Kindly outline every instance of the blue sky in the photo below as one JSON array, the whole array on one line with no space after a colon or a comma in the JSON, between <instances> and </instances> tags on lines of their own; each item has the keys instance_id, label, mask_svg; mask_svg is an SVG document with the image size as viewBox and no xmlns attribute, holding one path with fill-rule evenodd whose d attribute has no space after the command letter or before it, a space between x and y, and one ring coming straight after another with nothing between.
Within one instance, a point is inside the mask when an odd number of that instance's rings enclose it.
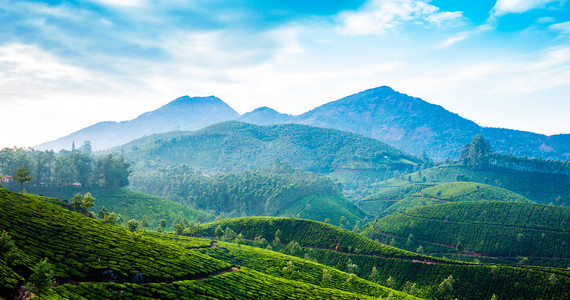
<instances>
[{"instance_id":1,"label":"blue sky","mask_svg":"<svg viewBox=\"0 0 570 300\"><path fill-rule=\"evenodd\" d=\"M0 1L0 117L11 130L1 130L0 146L30 146L65 135L100 121L131 119L144 112L155 109L182 95L197 96L217 95L242 114L260 106L268 106L285 113L298 114L330 101L373 87L387 85L399 91L442 106L484 126L511 128L549 134L570 133L570 4L565 1L535 0L489 0L476 1L428 0L264 1L201 1L103 0L81 1Z\"/></svg>"}]
</instances>

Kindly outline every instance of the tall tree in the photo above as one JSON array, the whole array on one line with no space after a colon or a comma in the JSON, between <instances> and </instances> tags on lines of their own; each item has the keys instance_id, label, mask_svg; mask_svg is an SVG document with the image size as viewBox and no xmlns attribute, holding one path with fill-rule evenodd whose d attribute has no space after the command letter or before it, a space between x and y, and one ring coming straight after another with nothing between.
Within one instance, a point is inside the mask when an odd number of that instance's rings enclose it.
<instances>
[{"instance_id":1,"label":"tall tree","mask_svg":"<svg viewBox=\"0 0 570 300\"><path fill-rule=\"evenodd\" d=\"M492 153L492 149L488 140L486 140L482 135L478 135L473 138L471 143L464 146L460 153L460 161L464 164L476 168L483 168L489 166L489 158Z\"/></svg>"},{"instance_id":2,"label":"tall tree","mask_svg":"<svg viewBox=\"0 0 570 300\"><path fill-rule=\"evenodd\" d=\"M30 176L30 173L27 167L23 166L23 167L18 168L14 176L14 178L21 186L21 194L23 191L23 184L30 181L30 180L34 177Z\"/></svg>"}]
</instances>

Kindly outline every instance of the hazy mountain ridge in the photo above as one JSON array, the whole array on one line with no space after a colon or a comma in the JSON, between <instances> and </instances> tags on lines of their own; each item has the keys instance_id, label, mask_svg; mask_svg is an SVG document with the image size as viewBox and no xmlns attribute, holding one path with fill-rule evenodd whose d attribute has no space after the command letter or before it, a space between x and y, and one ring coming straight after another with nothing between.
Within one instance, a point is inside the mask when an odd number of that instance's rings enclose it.
<instances>
[{"instance_id":1,"label":"hazy mountain ridge","mask_svg":"<svg viewBox=\"0 0 570 300\"><path fill-rule=\"evenodd\" d=\"M331 128L362 134L379 140L410 153L418 155L425 151L431 158L438 160L449 158L458 158L460 149L476 135L481 134L490 141L492 146L497 152L532 157L562 159L567 159L570 155L570 135L562 134L550 136L529 132L508 129L483 127L440 106L429 103L421 99L397 92L386 86L371 89L330 102L297 116L280 113L268 107L258 108L241 116L227 104L215 96L191 98L187 96L181 97L154 111L148 112L131 121L118 122L102 122L86 128L58 140L38 145L35 149L54 149L69 148L74 140L78 145L85 140L91 140L95 151L124 144L142 136L176 130L197 130L218 122L235 120L258 125L264 125L294 123Z\"/></svg>"},{"instance_id":2,"label":"hazy mountain ridge","mask_svg":"<svg viewBox=\"0 0 570 300\"><path fill-rule=\"evenodd\" d=\"M176 99L156 110L144 113L132 120L119 122L106 121L98 123L56 140L33 147L38 150L51 149L57 150L70 148L73 142L78 146L84 141L88 140L92 142L93 150L100 150L124 144L146 135L175 130L197 130L215 123L236 119L240 115L219 98L213 96L205 97L192 97L184 96Z\"/></svg>"},{"instance_id":3,"label":"hazy mountain ridge","mask_svg":"<svg viewBox=\"0 0 570 300\"><path fill-rule=\"evenodd\" d=\"M280 124L289 123L293 121L294 116L292 115L280 113L273 109L265 106L256 109L250 112L244 114L236 120L239 121L249 123L257 125L261 125Z\"/></svg>"}]
</instances>

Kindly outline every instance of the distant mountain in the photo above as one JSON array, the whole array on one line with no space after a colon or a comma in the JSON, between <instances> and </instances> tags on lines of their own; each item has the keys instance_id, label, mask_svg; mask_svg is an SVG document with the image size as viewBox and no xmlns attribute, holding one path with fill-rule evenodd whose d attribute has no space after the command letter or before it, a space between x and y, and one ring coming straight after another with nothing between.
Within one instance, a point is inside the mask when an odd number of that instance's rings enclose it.
<instances>
[{"instance_id":1,"label":"distant mountain","mask_svg":"<svg viewBox=\"0 0 570 300\"><path fill-rule=\"evenodd\" d=\"M94 151L121 145L143 136L177 130L197 130L218 122L235 120L258 125L285 124L292 123L331 128L362 134L376 139L415 155L421 155L424 151L433 159L458 158L461 148L472 140L475 135L482 134L488 139L496 152L521 156L558 159L568 159L570 155L570 133L550 136L529 132L506 129L482 127L475 123L441 107L396 91L385 85L358 93L323 105L298 116L283 114L267 107L258 108L241 116L224 102L214 96L191 98L187 96L181 97L154 111L143 114L134 120L121 122L102 122L86 128L54 141L35 146L38 150L70 148L74 141L78 146L86 140L91 141Z\"/></svg>"},{"instance_id":2,"label":"distant mountain","mask_svg":"<svg viewBox=\"0 0 570 300\"><path fill-rule=\"evenodd\" d=\"M56 140L33 147L38 150L52 149L57 150L70 148L73 142L78 146L87 140L91 141L93 150L100 150L123 144L146 135L175 130L196 130L218 122L233 120L239 117L239 114L223 101L214 96L204 97L192 97L184 96L178 98L154 111L145 113L130 121L116 122L101 122Z\"/></svg>"},{"instance_id":3,"label":"distant mountain","mask_svg":"<svg viewBox=\"0 0 570 300\"><path fill-rule=\"evenodd\" d=\"M463 145L468 144L475 135L481 134L491 141L491 145L497 152L514 154L520 156L565 159L570 155L570 135L563 135L549 136L528 132L506 129L481 127L475 123L447 110L440 106L429 103L419 98L412 97L395 91L389 87L384 86L364 91L323 105L294 118L293 122L315 126L332 128L354 132L375 138L412 154L420 154L425 151L430 157L439 160L447 158L457 158Z\"/></svg>"},{"instance_id":4,"label":"distant mountain","mask_svg":"<svg viewBox=\"0 0 570 300\"><path fill-rule=\"evenodd\" d=\"M262 107L254 110L250 112L244 114L236 120L239 121L259 125L282 124L289 123L293 121L294 116L287 114L283 114L278 112L273 109L266 107Z\"/></svg>"}]
</instances>

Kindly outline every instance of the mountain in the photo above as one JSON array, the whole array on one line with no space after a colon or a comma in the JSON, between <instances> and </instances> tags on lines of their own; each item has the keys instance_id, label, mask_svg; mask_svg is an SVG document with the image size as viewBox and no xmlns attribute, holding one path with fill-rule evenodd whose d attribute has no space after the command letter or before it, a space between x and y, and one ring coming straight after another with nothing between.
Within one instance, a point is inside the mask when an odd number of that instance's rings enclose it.
<instances>
[{"instance_id":1,"label":"mountain","mask_svg":"<svg viewBox=\"0 0 570 300\"><path fill-rule=\"evenodd\" d=\"M124 144L132 140L147 135L175 130L196 130L218 122L233 120L239 117L239 114L219 98L213 96L205 97L194 97L182 96L153 111L145 113L130 121L116 122L109 121L98 123L51 142L43 143L33 148L39 150L52 149L56 151L63 149L70 149L72 143L79 145L85 141L91 141L93 150L100 150Z\"/></svg>"},{"instance_id":2,"label":"mountain","mask_svg":"<svg viewBox=\"0 0 570 300\"><path fill-rule=\"evenodd\" d=\"M280 124L289 123L293 120L293 116L288 114L283 114L276 111L270 108L266 107L262 107L254 110L250 112L244 114L236 120L242 122L249 123L257 125L261 125Z\"/></svg>"},{"instance_id":3,"label":"mountain","mask_svg":"<svg viewBox=\"0 0 570 300\"><path fill-rule=\"evenodd\" d=\"M412 97L395 91L389 87L383 86L364 91L323 105L294 118L292 122L315 126L332 128L359 133L382 141L412 154L420 154L425 151L432 159L443 160L447 158L458 158L462 146L470 142L475 135L481 134L490 141L492 146L497 152L513 154L519 156L566 159L570 150L570 135L549 136L528 132L506 129L481 127L475 123L447 110L440 106L429 103L419 98Z\"/></svg>"}]
</instances>

